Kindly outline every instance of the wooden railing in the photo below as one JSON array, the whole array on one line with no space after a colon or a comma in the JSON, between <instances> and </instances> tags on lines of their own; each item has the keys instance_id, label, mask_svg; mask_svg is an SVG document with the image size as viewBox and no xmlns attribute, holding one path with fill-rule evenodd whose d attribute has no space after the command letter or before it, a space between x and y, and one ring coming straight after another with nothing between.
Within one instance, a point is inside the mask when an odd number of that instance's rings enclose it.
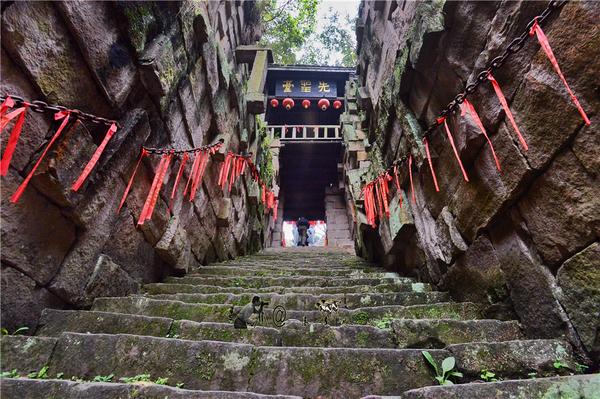
<instances>
[{"instance_id":1,"label":"wooden railing","mask_svg":"<svg viewBox=\"0 0 600 399\"><path fill-rule=\"evenodd\" d=\"M308 141L313 140L317 141L319 140L323 141L342 140L341 130L339 125L308 125L296 126L274 125L267 126L268 132L270 138L280 138L282 141L287 140L306 140Z\"/></svg>"}]
</instances>

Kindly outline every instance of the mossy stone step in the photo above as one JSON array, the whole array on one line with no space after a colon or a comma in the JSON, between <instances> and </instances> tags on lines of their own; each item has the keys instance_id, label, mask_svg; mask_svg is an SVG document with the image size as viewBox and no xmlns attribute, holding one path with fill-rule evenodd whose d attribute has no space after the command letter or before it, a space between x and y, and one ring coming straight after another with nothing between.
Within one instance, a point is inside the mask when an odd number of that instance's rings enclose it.
<instances>
[{"instance_id":1,"label":"mossy stone step","mask_svg":"<svg viewBox=\"0 0 600 399\"><path fill-rule=\"evenodd\" d=\"M522 339L523 337L519 324L515 321L483 320L457 320L447 319L435 320L404 319L391 321L391 327L394 332L398 347L413 348L442 348L453 344L479 341L480 342L506 341Z\"/></svg>"},{"instance_id":2,"label":"mossy stone step","mask_svg":"<svg viewBox=\"0 0 600 399\"><path fill-rule=\"evenodd\" d=\"M499 399L600 399L600 373L591 375L567 376L503 381L488 383L477 383L461 384L450 386L433 386L406 391L402 395L403 399L484 399L492 398ZM369 396L370 399L379 398L376 396Z\"/></svg>"},{"instance_id":3,"label":"mossy stone step","mask_svg":"<svg viewBox=\"0 0 600 399\"><path fill-rule=\"evenodd\" d=\"M486 369L494 372L501 379L524 378L530 373L535 373L540 377L556 375L558 370L554 367L554 362L558 361L565 366L563 372L576 371L575 362L571 345L565 341L557 339L539 339L537 340L514 340L510 341L481 343L477 342L450 345L445 348L456 358L457 366L466 378L478 379L482 369Z\"/></svg>"},{"instance_id":4,"label":"mossy stone step","mask_svg":"<svg viewBox=\"0 0 600 399\"><path fill-rule=\"evenodd\" d=\"M398 273L389 273L382 269L337 269L311 268L287 268L269 267L247 266L232 267L206 266L192 270L185 276L190 277L221 276L219 277L230 276L247 276L262 277L266 276L273 277L296 276L302 276L351 277L368 277L372 278L393 277L398 277Z\"/></svg>"},{"instance_id":5,"label":"mossy stone step","mask_svg":"<svg viewBox=\"0 0 600 399\"><path fill-rule=\"evenodd\" d=\"M229 322L234 314L240 310L239 306L216 304L209 304L187 303L179 301L160 300L144 297L116 297L112 298L96 298L91 310L173 318L178 321L182 319L196 321ZM329 323L333 325L346 324L368 324L385 327L389 327L392 319L401 318L416 318L433 319L437 318L466 320L481 318L481 307L473 303L464 303L443 303L407 306L384 306L353 309L355 310L340 309L334 318L330 318ZM287 310L287 319L293 319L310 322L319 322L323 320L323 314L318 311L307 311ZM269 307L264 309L264 319L267 326L272 324L272 311Z\"/></svg>"},{"instance_id":6,"label":"mossy stone step","mask_svg":"<svg viewBox=\"0 0 600 399\"><path fill-rule=\"evenodd\" d=\"M88 380L97 375L114 375L114 379L142 374L165 378L174 383L182 383L189 389L236 391L246 391L264 394L282 394L312 397L319 395L330 397L356 398L368 394L390 394L433 384L433 378L420 350L380 349L257 347L250 345L209 341L194 341L120 334L115 335L64 333L59 338L50 359L48 373L51 377L63 372L65 376L76 376ZM432 356L439 362L450 354L443 350L430 350ZM16 368L14 364L5 363L7 369Z\"/></svg>"},{"instance_id":7,"label":"mossy stone step","mask_svg":"<svg viewBox=\"0 0 600 399\"><path fill-rule=\"evenodd\" d=\"M15 369L21 371L23 375L33 372L39 371L44 365L48 364L51 354L57 341L56 338L48 337L20 336L12 336L3 336L0 340L0 355L2 371L8 371Z\"/></svg>"},{"instance_id":8,"label":"mossy stone step","mask_svg":"<svg viewBox=\"0 0 600 399\"><path fill-rule=\"evenodd\" d=\"M196 285L212 285L220 287L232 287L259 288L272 286L305 287L334 287L364 285L395 284L400 285L414 282L410 279L397 277L385 278L353 277L334 278L305 276L281 277L205 277L170 277L164 280L168 283Z\"/></svg>"},{"instance_id":9,"label":"mossy stone step","mask_svg":"<svg viewBox=\"0 0 600 399\"><path fill-rule=\"evenodd\" d=\"M300 396L274 395L265 395L247 392L205 391L182 389L163 385L151 384L136 384L89 382L81 382L52 379L44 380L20 378L8 378L2 380L2 397L8 399L47 399L51 398L64 399L132 399L136 398L145 399L274 399L300 399Z\"/></svg>"},{"instance_id":10,"label":"mossy stone step","mask_svg":"<svg viewBox=\"0 0 600 399\"><path fill-rule=\"evenodd\" d=\"M168 283L152 283L144 285L144 291L150 294L166 294L189 293L207 294L218 293L230 293L234 294L249 293L255 294L266 293L277 293L281 294L292 293L300 293L317 295L324 294L365 293L385 293L408 292L423 292L432 291L431 285L423 283L411 283L389 284L327 287L311 287L303 286L299 287L293 286L288 287L280 286L267 286L259 288L233 287L220 287L212 285L199 285Z\"/></svg>"},{"instance_id":11,"label":"mossy stone step","mask_svg":"<svg viewBox=\"0 0 600 399\"><path fill-rule=\"evenodd\" d=\"M196 322L185 320L175 320L168 318L143 316L120 313L74 310L56 310L46 309L42 315L43 325L38 330L38 335L57 336L64 332L95 333L132 333L139 335L162 337L174 337L193 340L211 340L244 343L260 346L352 347L365 348L442 348L450 344L478 341L500 341L515 340L521 338L517 323L492 320L471 320L467 321L447 320L396 320L392 322L392 329L383 329L366 325L346 325L337 327L318 323L310 323L304 324L296 320L288 320L282 328L260 327L245 329L235 329L231 323L205 322Z\"/></svg>"},{"instance_id":12,"label":"mossy stone step","mask_svg":"<svg viewBox=\"0 0 600 399\"><path fill-rule=\"evenodd\" d=\"M269 302L269 307L273 308L277 305L281 305L290 310L315 310L318 302L322 300L337 301L339 306L351 309L361 307L392 305L400 305L405 306L419 304L444 302L450 299L449 294L441 292L398 292L400 293L376 294L325 294L317 295L293 293L284 294L270 293L260 293L261 300ZM242 294L204 294L181 293L177 294L158 294L148 296L154 299L177 300L189 303L207 303L230 304L241 306L250 302L254 294L250 293Z\"/></svg>"},{"instance_id":13,"label":"mossy stone step","mask_svg":"<svg viewBox=\"0 0 600 399\"><path fill-rule=\"evenodd\" d=\"M166 337L171 329L173 321L171 318L96 311L45 309L42 313L36 335L41 336L57 336L64 332L95 333L113 334L126 333L151 336Z\"/></svg>"}]
</instances>

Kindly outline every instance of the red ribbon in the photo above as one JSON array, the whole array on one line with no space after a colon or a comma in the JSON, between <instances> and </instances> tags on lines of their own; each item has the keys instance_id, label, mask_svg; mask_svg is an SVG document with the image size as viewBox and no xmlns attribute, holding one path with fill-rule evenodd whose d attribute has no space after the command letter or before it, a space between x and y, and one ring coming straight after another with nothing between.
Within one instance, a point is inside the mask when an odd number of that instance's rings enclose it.
<instances>
[{"instance_id":1,"label":"red ribbon","mask_svg":"<svg viewBox=\"0 0 600 399\"><path fill-rule=\"evenodd\" d=\"M409 160L408 165L410 181L411 191L412 203L416 203L414 188L413 182L412 169L412 154L409 155Z\"/></svg>"},{"instance_id":2,"label":"red ribbon","mask_svg":"<svg viewBox=\"0 0 600 399\"><path fill-rule=\"evenodd\" d=\"M444 118L444 125L447 135L452 147L453 151L458 162L464 178L467 183L469 181L469 179L461 161L451 133L447 124L447 122Z\"/></svg>"},{"instance_id":3,"label":"red ribbon","mask_svg":"<svg viewBox=\"0 0 600 399\"><path fill-rule=\"evenodd\" d=\"M373 181L372 183L367 184L363 190L364 198L365 211L368 224L370 224L374 228L376 227L375 216L374 202L373 193Z\"/></svg>"},{"instance_id":4,"label":"red ribbon","mask_svg":"<svg viewBox=\"0 0 600 399\"><path fill-rule=\"evenodd\" d=\"M82 185L96 164L108 143L118 128L114 122L108 129L104 138L100 145L97 148L92 157L88 162L80 176L72 186L72 190L76 192Z\"/></svg>"},{"instance_id":5,"label":"red ribbon","mask_svg":"<svg viewBox=\"0 0 600 399\"><path fill-rule=\"evenodd\" d=\"M133 172L129 180L125 191L120 202L119 206L117 210L117 213L119 213L122 207L125 202L130 190L139 166L144 156L148 154L146 150L143 147L142 150Z\"/></svg>"},{"instance_id":6,"label":"red ribbon","mask_svg":"<svg viewBox=\"0 0 600 399\"><path fill-rule=\"evenodd\" d=\"M397 165L394 165L394 172L395 182L399 197L399 207L402 208L403 202L401 186L400 185L398 175L398 169Z\"/></svg>"},{"instance_id":7,"label":"red ribbon","mask_svg":"<svg viewBox=\"0 0 600 399\"><path fill-rule=\"evenodd\" d=\"M495 92L513 128L517 134L519 140L525 151L528 151L528 146L517 125L514 119L512 112L511 112L506 99L498 83L492 75L491 72L488 76L488 80L491 82Z\"/></svg>"},{"instance_id":8,"label":"red ribbon","mask_svg":"<svg viewBox=\"0 0 600 399\"><path fill-rule=\"evenodd\" d=\"M461 104L461 116L464 116L465 112L469 112L471 117L482 133L485 137L488 143L490 148L498 170L501 171L500 163L497 157L492 143L487 134L486 130L481 121L473 105L465 98L463 104Z\"/></svg>"},{"instance_id":9,"label":"red ribbon","mask_svg":"<svg viewBox=\"0 0 600 399\"><path fill-rule=\"evenodd\" d=\"M200 157L196 170L192 184L190 195L190 201L194 200L200 183L208 163L209 157L209 151L202 151Z\"/></svg>"},{"instance_id":10,"label":"red ribbon","mask_svg":"<svg viewBox=\"0 0 600 399\"><path fill-rule=\"evenodd\" d=\"M14 100L9 96L7 96L0 106L0 118L3 118L7 110L14 107Z\"/></svg>"},{"instance_id":11,"label":"red ribbon","mask_svg":"<svg viewBox=\"0 0 600 399\"><path fill-rule=\"evenodd\" d=\"M12 196L10 200L12 203L16 203L19 199L23 193L28 184L49 149L54 143L58 138L69 121L70 111L60 111L54 114L54 119L57 120L63 119L63 120L56 132L48 144L32 169L28 175Z\"/></svg>"},{"instance_id":12,"label":"red ribbon","mask_svg":"<svg viewBox=\"0 0 600 399\"><path fill-rule=\"evenodd\" d=\"M188 187L190 190L190 197L191 195L191 190L193 179L195 175L201 157L201 153L196 152L194 158L191 169L186 185L184 189L184 197L188 192Z\"/></svg>"},{"instance_id":13,"label":"red ribbon","mask_svg":"<svg viewBox=\"0 0 600 399\"><path fill-rule=\"evenodd\" d=\"M278 210L278 201L276 201L274 205L273 216L275 222L277 220Z\"/></svg>"},{"instance_id":14,"label":"red ribbon","mask_svg":"<svg viewBox=\"0 0 600 399\"><path fill-rule=\"evenodd\" d=\"M172 153L163 154L156 173L152 185L137 223L138 225L142 225L147 220L151 219L158 197L172 157Z\"/></svg>"},{"instance_id":15,"label":"red ribbon","mask_svg":"<svg viewBox=\"0 0 600 399\"><path fill-rule=\"evenodd\" d=\"M436 192L439 192L439 187L437 181L436 175L434 170L430 153L429 148L428 141L426 137L423 138L424 143L427 157L431 172Z\"/></svg>"},{"instance_id":16,"label":"red ribbon","mask_svg":"<svg viewBox=\"0 0 600 399\"><path fill-rule=\"evenodd\" d=\"M184 170L186 163L189 158L189 156L187 152L184 154L180 164L172 190L170 198L172 200L174 199L176 192L178 186Z\"/></svg>"},{"instance_id":17,"label":"red ribbon","mask_svg":"<svg viewBox=\"0 0 600 399\"><path fill-rule=\"evenodd\" d=\"M6 117L2 117L3 121L7 118L7 123L12 119L18 115L19 115L19 118L13 127L12 131L9 137L6 148L3 155L2 159L0 162L0 175L4 176L7 174L12 157L22 130L22 126L23 126L26 115L28 104L25 103L24 106L12 112L8 115ZM3 103L2 107L4 107L4 104L10 97ZM4 128L6 126L5 124L0 128Z\"/></svg>"},{"instance_id":18,"label":"red ribbon","mask_svg":"<svg viewBox=\"0 0 600 399\"><path fill-rule=\"evenodd\" d=\"M585 112L580 104L578 100L570 88L560 68L551 48L548 40L546 36L541 28L538 23L537 17L529 33L531 37L535 34L542 48L546 54L554 68L559 77L565 86L572 100L586 124L586 125L590 125L591 123Z\"/></svg>"}]
</instances>

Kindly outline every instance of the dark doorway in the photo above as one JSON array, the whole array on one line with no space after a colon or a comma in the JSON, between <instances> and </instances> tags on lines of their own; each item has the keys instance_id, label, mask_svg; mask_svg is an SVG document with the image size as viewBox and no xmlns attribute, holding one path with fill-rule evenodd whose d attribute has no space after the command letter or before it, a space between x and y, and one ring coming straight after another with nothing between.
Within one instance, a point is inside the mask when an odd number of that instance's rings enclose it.
<instances>
[{"instance_id":1,"label":"dark doorway","mask_svg":"<svg viewBox=\"0 0 600 399\"><path fill-rule=\"evenodd\" d=\"M280 171L281 193L284 199L283 220L297 220L301 215L310 220L325 220L325 203L324 199L326 186L338 186L338 175L337 166L341 159L341 143L332 142L328 143L287 143L282 147L280 155Z\"/></svg>"}]
</instances>

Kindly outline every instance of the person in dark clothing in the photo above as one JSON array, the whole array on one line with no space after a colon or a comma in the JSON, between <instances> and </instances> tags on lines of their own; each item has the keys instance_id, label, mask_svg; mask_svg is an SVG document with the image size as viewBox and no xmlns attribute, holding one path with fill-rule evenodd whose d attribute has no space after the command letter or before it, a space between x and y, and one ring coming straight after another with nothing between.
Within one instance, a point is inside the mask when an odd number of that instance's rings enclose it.
<instances>
[{"instance_id":1,"label":"person in dark clothing","mask_svg":"<svg viewBox=\"0 0 600 399\"><path fill-rule=\"evenodd\" d=\"M240 311L234 321L234 328L239 329L246 329L248 325L254 326L255 322L252 318L254 314L258 314L261 307L261 301L259 296L254 296L251 303L244 306Z\"/></svg>"},{"instance_id":2,"label":"person in dark clothing","mask_svg":"<svg viewBox=\"0 0 600 399\"><path fill-rule=\"evenodd\" d=\"M307 219L303 217L300 217L297 222L296 224L298 231L298 232L299 237L298 246L306 246L308 245L307 240L307 231L309 227L309 223Z\"/></svg>"}]
</instances>

